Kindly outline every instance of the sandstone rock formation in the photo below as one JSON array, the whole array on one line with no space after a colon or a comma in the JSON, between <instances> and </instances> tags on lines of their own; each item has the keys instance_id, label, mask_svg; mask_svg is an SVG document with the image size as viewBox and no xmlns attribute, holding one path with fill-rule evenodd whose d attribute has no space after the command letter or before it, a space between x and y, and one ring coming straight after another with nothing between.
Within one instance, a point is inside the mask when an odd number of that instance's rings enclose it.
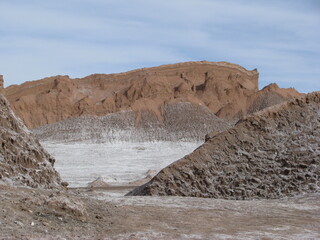
<instances>
[{"instance_id":1,"label":"sandstone rock formation","mask_svg":"<svg viewBox=\"0 0 320 240\"><path fill-rule=\"evenodd\" d=\"M20 119L16 118L14 114L9 107L8 101L0 94L0 183L4 183L14 185L21 185L33 187L40 187L51 188L60 186L60 178L58 173L54 170L53 166L55 160L46 152L23 124Z\"/></svg>"},{"instance_id":2,"label":"sandstone rock formation","mask_svg":"<svg viewBox=\"0 0 320 240\"><path fill-rule=\"evenodd\" d=\"M277 84L273 83L265 87L261 90L256 92L251 95L244 101L231 102L221 109L216 113L220 118L229 119L236 117L240 118L243 116L259 111L263 109L286 101L295 97L303 96L293 88L284 89L286 88L280 88Z\"/></svg>"},{"instance_id":3,"label":"sandstone rock formation","mask_svg":"<svg viewBox=\"0 0 320 240\"><path fill-rule=\"evenodd\" d=\"M236 126L224 132L209 135L206 142L192 153L165 168L148 183L132 191L128 195L171 195L235 199L277 198L304 192L314 192L319 190L320 182L320 92L316 92L269 108L246 117L238 122Z\"/></svg>"},{"instance_id":4,"label":"sandstone rock formation","mask_svg":"<svg viewBox=\"0 0 320 240\"><path fill-rule=\"evenodd\" d=\"M230 119L246 114L249 108L252 110L256 108L250 105L254 102L252 96L258 92L258 70L249 71L237 65L224 62L204 62L191 62L168 65L157 67L141 69L119 74L96 74L80 79L71 79L67 76L58 76L46 78L38 81L28 82L18 86L14 85L5 89L5 93L14 111L30 129L44 125L57 122L69 118L83 116L103 116L121 111L133 111L136 127L140 125L141 114L146 112L151 113L161 124L164 119L164 107L173 103L182 102L187 102L207 107L213 113L224 118ZM295 96L299 94L292 90L291 95ZM281 99L285 97L280 94Z\"/></svg>"}]
</instances>

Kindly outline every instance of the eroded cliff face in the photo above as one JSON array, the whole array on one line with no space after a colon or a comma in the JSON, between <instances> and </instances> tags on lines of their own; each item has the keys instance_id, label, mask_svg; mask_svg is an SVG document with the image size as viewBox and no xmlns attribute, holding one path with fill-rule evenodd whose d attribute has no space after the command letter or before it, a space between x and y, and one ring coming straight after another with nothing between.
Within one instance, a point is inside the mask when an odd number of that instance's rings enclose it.
<instances>
[{"instance_id":1,"label":"eroded cliff face","mask_svg":"<svg viewBox=\"0 0 320 240\"><path fill-rule=\"evenodd\" d=\"M189 155L165 168L148 183L132 191L129 195L171 195L233 199L277 198L292 195L303 192L312 192L319 191L320 187L319 179L320 175L320 92L316 92L269 108L248 116L237 123L235 127L221 133L212 133L208 135L205 143Z\"/></svg>"},{"instance_id":2,"label":"eroded cliff face","mask_svg":"<svg viewBox=\"0 0 320 240\"><path fill-rule=\"evenodd\" d=\"M265 108L284 102L288 100L297 97L304 95L300 93L293 88L280 88L277 84L273 83L254 93L249 96L243 101L239 101L231 102L227 104L216 113L217 116L224 119L234 119L234 118L238 119L248 114L252 114L253 113L264 109Z\"/></svg>"},{"instance_id":3,"label":"eroded cliff face","mask_svg":"<svg viewBox=\"0 0 320 240\"><path fill-rule=\"evenodd\" d=\"M24 122L30 128L38 127L46 124L58 122L67 118L83 116L102 116L124 110L134 111L136 118L136 125L139 125L139 116L142 111L148 111L154 114L161 123L164 113L163 109L166 104L181 102L189 102L207 107L214 113L220 113L223 117L231 119L236 116L245 114L247 107L247 100L250 96L258 91L258 74L257 70L249 71L237 65L224 62L189 62L151 68L141 69L119 74L96 74L80 79L71 79L67 76L57 76L13 86L6 88L5 93L14 111Z\"/></svg>"},{"instance_id":4,"label":"eroded cliff face","mask_svg":"<svg viewBox=\"0 0 320 240\"><path fill-rule=\"evenodd\" d=\"M8 102L0 93L0 183L10 184L11 185L50 188L60 187L60 177L53 167L55 160L46 152L23 124L21 120L17 118L11 110Z\"/></svg>"}]
</instances>

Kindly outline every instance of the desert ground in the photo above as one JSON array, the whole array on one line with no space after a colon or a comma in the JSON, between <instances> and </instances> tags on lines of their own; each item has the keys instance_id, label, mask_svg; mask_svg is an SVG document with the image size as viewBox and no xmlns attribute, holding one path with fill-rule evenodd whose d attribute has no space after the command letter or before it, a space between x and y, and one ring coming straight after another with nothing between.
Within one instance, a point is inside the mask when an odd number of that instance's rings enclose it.
<instances>
[{"instance_id":1,"label":"desert ground","mask_svg":"<svg viewBox=\"0 0 320 240\"><path fill-rule=\"evenodd\" d=\"M69 189L59 190L47 190L1 186L0 190L1 198L0 222L1 235L0 239L118 239L291 239L320 239L320 193L307 194L275 200L253 200L249 201L195 198L189 197L123 196L134 188L129 182L145 176L148 169L160 170L165 165L191 150L195 147L196 143L153 143L127 144L127 150L119 151L120 146L124 148L124 144L112 144L103 147L98 144L62 144L44 143L43 145L56 159L56 167L63 179L71 182ZM104 180L112 180L109 187L91 188L86 187L89 182L98 177L101 172ZM131 161L132 156L140 160L141 165L130 171L122 167L127 161ZM97 165L107 156L113 165ZM112 172L104 171L103 166L107 168L111 166ZM90 149L96 149L94 158ZM84 159L93 159L90 164ZM158 150L165 147L167 151ZM83 171L87 165L88 171Z\"/></svg>"},{"instance_id":2,"label":"desert ground","mask_svg":"<svg viewBox=\"0 0 320 240\"><path fill-rule=\"evenodd\" d=\"M179 197L125 197L121 195L130 189L125 188L92 190L86 189L77 189L58 191L19 189L1 186L1 209L0 213L1 221L0 225L1 233L0 239L107 239L257 239L319 239L320 211L320 194L308 194L286 199L272 200L243 201Z\"/></svg>"}]
</instances>

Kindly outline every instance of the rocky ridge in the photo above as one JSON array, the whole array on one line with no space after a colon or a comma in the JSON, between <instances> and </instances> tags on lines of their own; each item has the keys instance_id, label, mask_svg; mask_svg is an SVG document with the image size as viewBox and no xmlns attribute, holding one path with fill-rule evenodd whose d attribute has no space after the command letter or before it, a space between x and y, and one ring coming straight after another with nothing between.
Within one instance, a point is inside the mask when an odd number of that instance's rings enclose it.
<instances>
[{"instance_id":1,"label":"rocky ridge","mask_svg":"<svg viewBox=\"0 0 320 240\"><path fill-rule=\"evenodd\" d=\"M96 74L83 78L71 79L67 76L57 76L18 85L9 86L5 91L6 96L10 102L13 110L24 122L29 129L61 121L68 118L76 118L82 116L102 116L123 111L132 111L134 115L134 126L140 126L141 115L147 112L152 114L161 125L164 120L164 107L174 103L186 102L206 107L213 113L222 118L231 119L247 114L249 108L252 110L257 108L250 106L255 103L255 96L258 92L258 70L249 71L237 65L224 62L191 62L167 65L157 67L140 69L118 74ZM293 89L285 90L291 93L284 96L281 89L277 90L278 100L285 100L289 97L300 95Z\"/></svg>"},{"instance_id":2,"label":"rocky ridge","mask_svg":"<svg viewBox=\"0 0 320 240\"><path fill-rule=\"evenodd\" d=\"M141 111L139 119L139 126L135 126L135 113L132 111L124 111L99 117L89 116L85 116L74 118L70 118L57 123L49 124L36 128L31 131L42 141L59 142L87 142L92 143L119 142L135 142L158 141L203 141L204 136L209 132L214 131L222 131L231 127L233 123L219 118L208 109L207 107L190 103L182 102L183 103L166 104L163 108L163 123L159 122L153 113L149 111Z\"/></svg>"},{"instance_id":3,"label":"rocky ridge","mask_svg":"<svg viewBox=\"0 0 320 240\"><path fill-rule=\"evenodd\" d=\"M4 82L3 75L0 75L0 93L3 94L4 88Z\"/></svg>"},{"instance_id":4,"label":"rocky ridge","mask_svg":"<svg viewBox=\"0 0 320 240\"><path fill-rule=\"evenodd\" d=\"M275 83L273 83L256 92L251 95L243 102L234 102L227 105L216 114L221 118L228 119L234 118L238 119L248 114L252 114L253 113L264 109L265 108L281 103L296 97L303 96L303 94L299 93L293 88L281 88ZM238 114L233 114L238 111Z\"/></svg>"},{"instance_id":5,"label":"rocky ridge","mask_svg":"<svg viewBox=\"0 0 320 240\"><path fill-rule=\"evenodd\" d=\"M233 128L221 133L211 133L206 138L206 142L192 153L165 168L148 183L132 191L127 195L172 195L232 199L278 198L303 192L315 192L319 190L320 184L320 92L314 92L303 97L297 98L282 104L277 105L248 116L238 122Z\"/></svg>"},{"instance_id":6,"label":"rocky ridge","mask_svg":"<svg viewBox=\"0 0 320 240\"><path fill-rule=\"evenodd\" d=\"M55 160L43 149L39 143L30 132L23 124L21 120L17 118L10 108L7 100L0 94L0 183L15 185L20 185L32 187L40 187L51 188L60 186L60 179L59 174L55 171L53 167Z\"/></svg>"}]
</instances>

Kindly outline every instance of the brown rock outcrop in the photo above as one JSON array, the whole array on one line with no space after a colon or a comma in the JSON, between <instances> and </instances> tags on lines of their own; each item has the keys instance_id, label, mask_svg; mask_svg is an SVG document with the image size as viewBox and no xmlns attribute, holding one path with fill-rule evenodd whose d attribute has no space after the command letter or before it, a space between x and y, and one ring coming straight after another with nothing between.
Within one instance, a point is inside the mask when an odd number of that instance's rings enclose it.
<instances>
[{"instance_id":1,"label":"brown rock outcrop","mask_svg":"<svg viewBox=\"0 0 320 240\"><path fill-rule=\"evenodd\" d=\"M224 132L209 135L206 142L191 154L165 168L148 183L132 191L127 195L171 195L235 199L277 198L304 192L312 192L320 190L320 92L316 92L269 108L248 116L237 123L236 126Z\"/></svg>"},{"instance_id":2,"label":"brown rock outcrop","mask_svg":"<svg viewBox=\"0 0 320 240\"><path fill-rule=\"evenodd\" d=\"M298 97L303 95L298 92L293 88L284 89L286 88L279 88L278 84L273 83L265 87L261 90L256 92L249 96L246 100L242 101L231 102L223 107L216 113L218 117L227 119L231 119L235 117L241 117L261 110L268 107L284 102L295 97Z\"/></svg>"},{"instance_id":3,"label":"brown rock outcrop","mask_svg":"<svg viewBox=\"0 0 320 240\"><path fill-rule=\"evenodd\" d=\"M0 94L0 183L4 183L14 185L21 185L33 187L43 187L47 188L58 187L60 186L60 178L58 173L54 170L53 166L55 160L46 152L23 124L21 120L16 117L9 107L8 101Z\"/></svg>"},{"instance_id":4,"label":"brown rock outcrop","mask_svg":"<svg viewBox=\"0 0 320 240\"><path fill-rule=\"evenodd\" d=\"M249 97L258 91L258 74L256 70L249 71L237 65L224 62L189 62L136 70L118 74L96 74L80 79L71 79L67 76L56 76L32 82L27 82L19 86L13 85L5 89L5 93L14 111L25 123L29 129L52 123L58 122L67 118L83 116L102 116L124 110L135 111L135 125L139 125L141 112L146 111L153 113L159 121L163 122L163 107L167 104L182 102L189 102L206 106L214 113L221 113L221 116L229 118L243 114Z\"/></svg>"},{"instance_id":5,"label":"brown rock outcrop","mask_svg":"<svg viewBox=\"0 0 320 240\"><path fill-rule=\"evenodd\" d=\"M3 75L0 75L0 94L3 94L4 90L4 82Z\"/></svg>"}]
</instances>

